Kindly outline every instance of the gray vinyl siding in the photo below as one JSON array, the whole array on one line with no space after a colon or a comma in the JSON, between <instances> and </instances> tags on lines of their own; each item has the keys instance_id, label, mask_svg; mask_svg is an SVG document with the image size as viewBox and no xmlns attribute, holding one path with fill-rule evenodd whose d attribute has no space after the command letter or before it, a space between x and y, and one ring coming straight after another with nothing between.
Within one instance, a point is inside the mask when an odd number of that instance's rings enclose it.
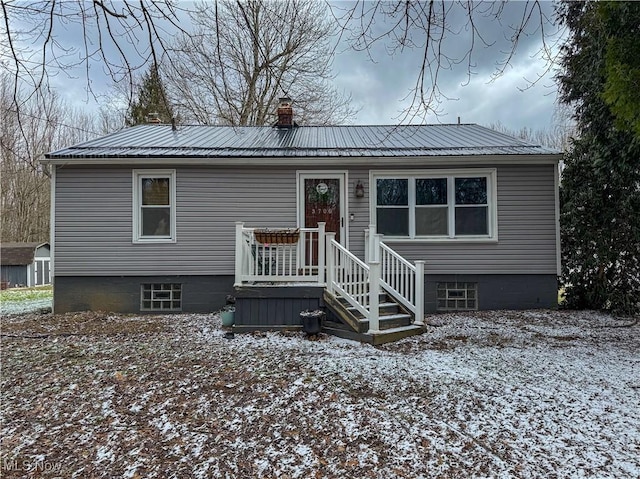
<instances>
[{"instance_id":1,"label":"gray vinyl siding","mask_svg":"<svg viewBox=\"0 0 640 479\"><path fill-rule=\"evenodd\" d=\"M349 242L348 247L351 252L360 258L364 260L364 230L369 227L369 170L365 168L354 168L349 170L348 177L348 197L349 209L347 216L353 215L353 221L349 220ZM355 198L355 187L358 181L361 181L364 187L364 197L360 198Z\"/></svg>"},{"instance_id":2,"label":"gray vinyl siding","mask_svg":"<svg viewBox=\"0 0 640 479\"><path fill-rule=\"evenodd\" d=\"M55 276L166 275L231 275L234 270L234 234L236 221L244 221L247 226L296 227L296 168L218 168L194 167L176 168L176 192L177 242L164 244L133 244L132 239L132 168L70 168L60 167L56 172L55 246ZM553 165L503 166L497 168L499 243L389 243L392 247L411 260L425 259L427 274L556 274L556 245ZM369 225L369 170L363 167L350 169L348 175L348 215L353 214L354 220L349 222L349 249L362 258L364 250L364 229ZM355 198L355 185L359 179L365 186L365 198Z\"/></svg>"},{"instance_id":3,"label":"gray vinyl siding","mask_svg":"<svg viewBox=\"0 0 640 479\"><path fill-rule=\"evenodd\" d=\"M176 168L176 208L177 242L160 244L133 244L132 239L132 172L130 168L98 169L62 168L56 172L56 223L55 232L56 276L83 275L111 275L234 274L235 221L244 221L247 226L282 226L296 226L296 170L281 170L181 168Z\"/></svg>"}]
</instances>

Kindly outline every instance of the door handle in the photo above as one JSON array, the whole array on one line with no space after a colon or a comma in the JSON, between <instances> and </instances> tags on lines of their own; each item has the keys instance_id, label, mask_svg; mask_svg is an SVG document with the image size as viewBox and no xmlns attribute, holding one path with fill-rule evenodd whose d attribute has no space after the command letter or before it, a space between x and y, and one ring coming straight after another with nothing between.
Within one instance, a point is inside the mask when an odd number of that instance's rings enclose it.
<instances>
[{"instance_id":1,"label":"door handle","mask_svg":"<svg viewBox=\"0 0 640 479\"><path fill-rule=\"evenodd\" d=\"M341 227L344 227L344 217L341 217Z\"/></svg>"}]
</instances>

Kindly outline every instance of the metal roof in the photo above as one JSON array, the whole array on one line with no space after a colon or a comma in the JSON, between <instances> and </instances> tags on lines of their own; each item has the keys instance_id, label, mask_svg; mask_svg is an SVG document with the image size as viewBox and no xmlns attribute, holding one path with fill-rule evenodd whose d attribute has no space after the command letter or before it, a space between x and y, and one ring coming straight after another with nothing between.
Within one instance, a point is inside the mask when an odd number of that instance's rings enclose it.
<instances>
[{"instance_id":1,"label":"metal roof","mask_svg":"<svg viewBox=\"0 0 640 479\"><path fill-rule=\"evenodd\" d=\"M78 158L193 158L306 157L409 157L434 156L511 155L552 155L560 153L475 124L376 126L303 126L291 128L184 125L173 130L171 125L148 124L127 128L109 135L47 154L47 159Z\"/></svg>"}]
</instances>

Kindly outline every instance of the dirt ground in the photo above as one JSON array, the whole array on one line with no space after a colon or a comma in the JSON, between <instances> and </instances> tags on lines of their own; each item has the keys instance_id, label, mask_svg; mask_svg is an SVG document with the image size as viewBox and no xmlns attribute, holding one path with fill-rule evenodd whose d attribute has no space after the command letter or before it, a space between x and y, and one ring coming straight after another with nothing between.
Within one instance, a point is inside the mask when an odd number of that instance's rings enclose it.
<instances>
[{"instance_id":1,"label":"dirt ground","mask_svg":"<svg viewBox=\"0 0 640 479\"><path fill-rule=\"evenodd\" d=\"M635 318L616 318L595 312L499 311L432 316L427 334L377 348L324 335L312 341L299 332L243 334L228 339L217 315L128 316L103 313L5 315L2 319L1 437L2 477L153 478L512 478L635 478L640 477L640 329Z\"/></svg>"}]
</instances>

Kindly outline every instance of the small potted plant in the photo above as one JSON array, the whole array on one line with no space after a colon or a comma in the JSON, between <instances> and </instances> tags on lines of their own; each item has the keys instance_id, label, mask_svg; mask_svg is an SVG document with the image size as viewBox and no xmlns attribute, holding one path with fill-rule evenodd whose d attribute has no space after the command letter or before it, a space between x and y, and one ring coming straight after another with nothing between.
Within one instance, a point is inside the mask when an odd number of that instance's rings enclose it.
<instances>
[{"instance_id":1,"label":"small potted plant","mask_svg":"<svg viewBox=\"0 0 640 479\"><path fill-rule=\"evenodd\" d=\"M323 321L325 316L325 311L318 309L314 310L304 310L300 312L300 317L302 324L303 330L307 336L316 335L321 331Z\"/></svg>"}]
</instances>

